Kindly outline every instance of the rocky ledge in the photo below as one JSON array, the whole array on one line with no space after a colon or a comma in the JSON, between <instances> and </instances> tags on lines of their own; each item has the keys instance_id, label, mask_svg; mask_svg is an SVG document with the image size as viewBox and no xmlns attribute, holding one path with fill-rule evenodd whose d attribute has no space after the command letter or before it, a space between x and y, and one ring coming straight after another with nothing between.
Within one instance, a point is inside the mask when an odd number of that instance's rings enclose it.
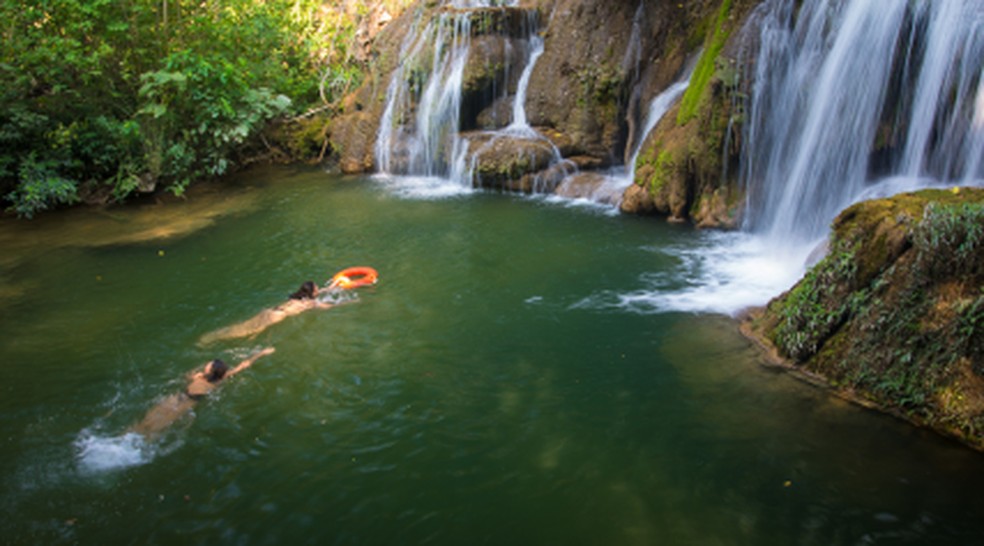
<instances>
[{"instance_id":1,"label":"rocky ledge","mask_svg":"<svg viewBox=\"0 0 984 546\"><path fill-rule=\"evenodd\" d=\"M774 362L853 401L882 410L957 439L984 452L984 199L984 189L956 188L950 191L930 190L859 203L843 211L835 221L827 256L810 270L797 285L762 308L749 313L742 323L743 332L768 350Z\"/></svg>"}]
</instances>

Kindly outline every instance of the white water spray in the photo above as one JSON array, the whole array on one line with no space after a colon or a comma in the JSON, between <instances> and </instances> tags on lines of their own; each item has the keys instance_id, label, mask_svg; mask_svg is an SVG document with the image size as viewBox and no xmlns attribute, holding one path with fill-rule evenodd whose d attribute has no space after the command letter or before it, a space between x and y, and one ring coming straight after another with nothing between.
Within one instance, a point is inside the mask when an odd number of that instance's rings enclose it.
<instances>
[{"instance_id":1,"label":"white water spray","mask_svg":"<svg viewBox=\"0 0 984 546\"><path fill-rule=\"evenodd\" d=\"M708 245L696 254L687 249L663 249L681 261L679 274L691 282L676 289L660 279L648 279L648 289L601 299L596 304L637 310L736 313L749 306L763 304L799 279L837 214L855 201L923 188L961 184L982 186L984 147L984 98L984 4L976 0L818 0L811 2L769 0L756 10L746 31L753 32L758 56L750 62L752 87L745 126L741 181L748 194L745 232L725 236L705 235Z\"/></svg>"},{"instance_id":2,"label":"white water spray","mask_svg":"<svg viewBox=\"0 0 984 546\"><path fill-rule=\"evenodd\" d=\"M134 466L144 465L152 461L156 455L155 445L147 443L143 436L135 433L127 433L116 436L103 436L96 434L89 430L83 430L75 442L79 468L83 473L90 474L119 470Z\"/></svg>"}]
</instances>

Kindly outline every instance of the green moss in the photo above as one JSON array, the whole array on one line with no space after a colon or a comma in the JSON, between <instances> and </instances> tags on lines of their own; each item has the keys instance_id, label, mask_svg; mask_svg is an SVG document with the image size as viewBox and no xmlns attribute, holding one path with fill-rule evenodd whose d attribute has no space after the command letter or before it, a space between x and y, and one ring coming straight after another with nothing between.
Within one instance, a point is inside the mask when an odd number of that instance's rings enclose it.
<instances>
[{"instance_id":1,"label":"green moss","mask_svg":"<svg viewBox=\"0 0 984 546\"><path fill-rule=\"evenodd\" d=\"M618 113L618 105L625 84L623 74L616 68L603 65L601 66L590 66L578 71L577 78L580 86L576 103L580 109L597 109L591 112L601 119L610 119Z\"/></svg>"},{"instance_id":2,"label":"green moss","mask_svg":"<svg viewBox=\"0 0 984 546\"><path fill-rule=\"evenodd\" d=\"M915 421L961 437L984 448L984 416L976 402L982 395L979 378L984 377L984 196L984 190L964 189L949 191L927 191L862 203L849 208L836 219L831 254L819 263L789 293L769 304L768 334L782 353L812 372L824 375L831 384Z\"/></svg>"},{"instance_id":3,"label":"green moss","mask_svg":"<svg viewBox=\"0 0 984 546\"><path fill-rule=\"evenodd\" d=\"M724 47L730 33L724 25L731 8L731 0L724 0L720 6L714 26L706 35L704 51L697 64L691 77L689 85L682 99L677 118L678 125L684 125L696 116L700 104L716 71L717 59Z\"/></svg>"},{"instance_id":4,"label":"green moss","mask_svg":"<svg viewBox=\"0 0 984 546\"><path fill-rule=\"evenodd\" d=\"M914 231L913 240L918 258L917 266L924 271L925 280L948 278L958 275L979 272L984 265L984 203L941 204L931 203L925 207L922 220Z\"/></svg>"},{"instance_id":5,"label":"green moss","mask_svg":"<svg viewBox=\"0 0 984 546\"><path fill-rule=\"evenodd\" d=\"M648 184L648 190L651 196L659 194L666 185L675 170L675 161L672 153L667 150L661 150L653 164L653 173Z\"/></svg>"},{"instance_id":6,"label":"green moss","mask_svg":"<svg viewBox=\"0 0 984 546\"><path fill-rule=\"evenodd\" d=\"M858 291L844 298L844 287L852 285L857 271L856 249L838 246L825 258L810 270L806 275L773 309L781 319L771 335L773 341L782 352L797 362L803 362L818 352L824 343L850 314L862 306L867 298L866 291Z\"/></svg>"}]
</instances>

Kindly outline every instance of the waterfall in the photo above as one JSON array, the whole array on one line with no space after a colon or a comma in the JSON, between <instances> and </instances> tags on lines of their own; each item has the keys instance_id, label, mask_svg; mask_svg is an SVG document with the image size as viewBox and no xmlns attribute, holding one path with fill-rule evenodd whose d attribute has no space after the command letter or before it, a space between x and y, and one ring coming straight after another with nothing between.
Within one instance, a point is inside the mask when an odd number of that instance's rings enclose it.
<instances>
[{"instance_id":1,"label":"waterfall","mask_svg":"<svg viewBox=\"0 0 984 546\"><path fill-rule=\"evenodd\" d=\"M735 314L750 306L762 305L800 280L818 242L828 235L830 223L842 209L859 200L932 186L984 185L984 1L971 0L767 0L756 9L745 28L743 49L755 57L743 59L751 87L746 104L740 181L747 193L744 230L732 233L706 232L697 246L661 248L657 251L680 262L676 274L647 280L647 286L634 292L596 295L594 303L643 313L675 311ZM678 279L687 279L682 289Z\"/></svg>"},{"instance_id":2,"label":"waterfall","mask_svg":"<svg viewBox=\"0 0 984 546\"><path fill-rule=\"evenodd\" d=\"M682 79L674 83L651 100L639 137L633 145L626 165L614 169L598 180L597 186L593 188L589 195L583 195L593 202L608 204L617 207L625 190L634 183L635 167L638 157L649 134L681 96L688 86L690 75L690 69ZM565 194L578 193L565 187L576 183L575 179L569 178L562 182L558 193Z\"/></svg>"},{"instance_id":3,"label":"waterfall","mask_svg":"<svg viewBox=\"0 0 984 546\"><path fill-rule=\"evenodd\" d=\"M525 103L529 83L535 66L537 61L544 51L544 39L534 31L530 37L529 52L528 59L520 78L512 109L512 120L506 131L528 134L533 133L526 116Z\"/></svg>"},{"instance_id":4,"label":"waterfall","mask_svg":"<svg viewBox=\"0 0 984 546\"><path fill-rule=\"evenodd\" d=\"M462 92L462 80L469 50L471 35L471 20L467 13L440 13L419 33L412 29L405 39L399 66L393 74L387 91L386 104L376 144L377 167L382 172L447 177L451 176L461 158L464 144L458 135ZM427 66L428 56L431 60L429 70Z\"/></svg>"},{"instance_id":5,"label":"waterfall","mask_svg":"<svg viewBox=\"0 0 984 546\"><path fill-rule=\"evenodd\" d=\"M391 77L375 149L378 170L382 173L441 179L465 188L473 187L475 157L469 155L469 143L460 133L463 124L462 116L463 80L471 46L473 10L485 8L515 8L519 1L487 0L455 0L445 3L436 16L422 30L412 29L404 40L399 66ZM543 39L536 32L535 14L529 16L525 66L519 82L512 109L512 121L506 132L526 138L536 134L528 124L525 111L526 90L536 61L543 51Z\"/></svg>"},{"instance_id":6,"label":"waterfall","mask_svg":"<svg viewBox=\"0 0 984 546\"><path fill-rule=\"evenodd\" d=\"M681 96L688 86L691 73L689 70L683 79L671 85L651 101L640 137L633 147L629 162L627 166L630 183L634 178L635 165L642 148L649 134Z\"/></svg>"},{"instance_id":7,"label":"waterfall","mask_svg":"<svg viewBox=\"0 0 984 546\"><path fill-rule=\"evenodd\" d=\"M790 0L768 0L752 16L759 48L750 77L753 84L745 129L745 150L741 180L748 192L747 229L787 243L801 244L824 237L835 214L859 198L878 194L880 182L899 190L936 184L979 184L984 141L981 125L973 123L974 101L979 101L984 60L984 5L978 0L819 0L801 3Z\"/></svg>"}]
</instances>

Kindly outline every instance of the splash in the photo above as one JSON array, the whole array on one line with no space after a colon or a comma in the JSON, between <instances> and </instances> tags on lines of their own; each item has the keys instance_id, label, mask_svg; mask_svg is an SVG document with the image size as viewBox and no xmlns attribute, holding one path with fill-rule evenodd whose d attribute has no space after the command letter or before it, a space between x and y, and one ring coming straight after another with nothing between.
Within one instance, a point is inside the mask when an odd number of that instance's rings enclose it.
<instances>
[{"instance_id":1,"label":"splash","mask_svg":"<svg viewBox=\"0 0 984 546\"><path fill-rule=\"evenodd\" d=\"M604 291L590 296L574 304L574 308L615 310L643 314L675 312L723 314L733 316L752 306L759 305L794 283L803 274L803 265L823 241L811 247L803 247L793 250L778 249L770 245L762 238L746 233L705 232L696 244L655 248L649 249L664 258L668 257L676 264L660 273L644 275L641 280L643 287L633 292Z\"/></svg>"},{"instance_id":2,"label":"splash","mask_svg":"<svg viewBox=\"0 0 984 546\"><path fill-rule=\"evenodd\" d=\"M373 176L374 180L390 194L402 199L419 200L439 200L455 198L470 195L476 191L470 186L465 186L450 178L434 176L405 176L382 173Z\"/></svg>"},{"instance_id":3,"label":"splash","mask_svg":"<svg viewBox=\"0 0 984 546\"><path fill-rule=\"evenodd\" d=\"M93 474L109 472L146 464L150 462L156 457L158 450L155 446L147 442L143 436L135 433L127 433L116 436L104 436L96 433L89 429L84 429L79 435L74 444L78 468L84 474Z\"/></svg>"}]
</instances>

